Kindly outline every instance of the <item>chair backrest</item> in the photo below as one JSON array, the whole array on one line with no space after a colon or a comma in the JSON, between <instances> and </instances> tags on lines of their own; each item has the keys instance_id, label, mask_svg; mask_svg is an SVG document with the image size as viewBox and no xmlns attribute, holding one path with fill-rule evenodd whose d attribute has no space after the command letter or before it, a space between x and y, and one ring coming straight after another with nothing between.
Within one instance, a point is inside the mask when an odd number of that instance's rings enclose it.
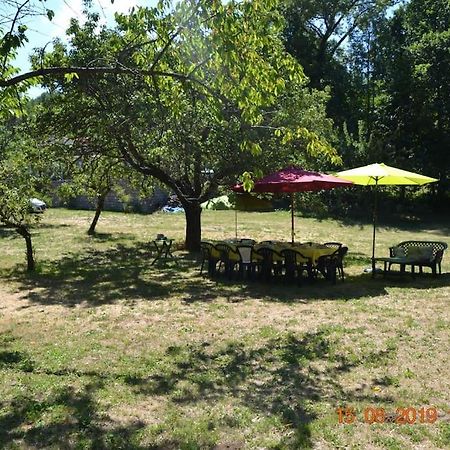
<instances>
[{"instance_id":1,"label":"chair backrest","mask_svg":"<svg viewBox=\"0 0 450 450\"><path fill-rule=\"evenodd\" d=\"M342 267L344 257L345 257L348 251L348 247L346 246L342 246L338 248L332 253L333 254L320 256L317 261L318 266L326 266L326 265L334 263Z\"/></svg>"},{"instance_id":2,"label":"chair backrest","mask_svg":"<svg viewBox=\"0 0 450 450\"><path fill-rule=\"evenodd\" d=\"M202 255L205 257L209 257L211 254L212 249L214 248L214 244L210 242L205 241L201 241L201 244L200 244Z\"/></svg>"},{"instance_id":3,"label":"chair backrest","mask_svg":"<svg viewBox=\"0 0 450 450\"><path fill-rule=\"evenodd\" d=\"M282 259L282 255L273 249L269 247L261 247L255 252L263 258L263 264L273 264L274 257L275 255Z\"/></svg>"},{"instance_id":4,"label":"chair backrest","mask_svg":"<svg viewBox=\"0 0 450 450\"><path fill-rule=\"evenodd\" d=\"M237 245L237 250L240 256L241 262L246 263L250 263L252 260L252 253L253 249L252 245Z\"/></svg>"},{"instance_id":5,"label":"chair backrest","mask_svg":"<svg viewBox=\"0 0 450 450\"><path fill-rule=\"evenodd\" d=\"M234 250L227 244L225 243L217 243L216 245L215 243L215 248L220 255L220 259L224 261L228 261L230 252Z\"/></svg>"},{"instance_id":6,"label":"chair backrest","mask_svg":"<svg viewBox=\"0 0 450 450\"><path fill-rule=\"evenodd\" d=\"M262 241L258 244L262 245L266 244L270 245L273 244L273 241L269 240L264 240L266 241Z\"/></svg>"},{"instance_id":7,"label":"chair backrest","mask_svg":"<svg viewBox=\"0 0 450 450\"><path fill-rule=\"evenodd\" d=\"M241 238L239 242L246 245L254 245L256 241L250 238Z\"/></svg>"},{"instance_id":8,"label":"chair backrest","mask_svg":"<svg viewBox=\"0 0 450 450\"><path fill-rule=\"evenodd\" d=\"M280 252L283 257L286 265L297 264L305 262L305 263L309 261L310 260L299 251L295 249L284 249Z\"/></svg>"},{"instance_id":9,"label":"chair backrest","mask_svg":"<svg viewBox=\"0 0 450 450\"><path fill-rule=\"evenodd\" d=\"M284 260L286 268L287 267L294 267L296 264L297 255L294 249L284 249L280 252Z\"/></svg>"},{"instance_id":10,"label":"chair backrest","mask_svg":"<svg viewBox=\"0 0 450 450\"><path fill-rule=\"evenodd\" d=\"M327 242L323 244L326 246L332 248L340 249L343 245L342 243L338 242Z\"/></svg>"},{"instance_id":11,"label":"chair backrest","mask_svg":"<svg viewBox=\"0 0 450 450\"><path fill-rule=\"evenodd\" d=\"M340 262L342 262L344 258L348 252L348 247L346 246L341 246L337 251L337 255L336 255Z\"/></svg>"},{"instance_id":12,"label":"chair backrest","mask_svg":"<svg viewBox=\"0 0 450 450\"><path fill-rule=\"evenodd\" d=\"M207 245L201 244L201 249L202 257L205 259L209 259L211 254L211 248Z\"/></svg>"}]
</instances>

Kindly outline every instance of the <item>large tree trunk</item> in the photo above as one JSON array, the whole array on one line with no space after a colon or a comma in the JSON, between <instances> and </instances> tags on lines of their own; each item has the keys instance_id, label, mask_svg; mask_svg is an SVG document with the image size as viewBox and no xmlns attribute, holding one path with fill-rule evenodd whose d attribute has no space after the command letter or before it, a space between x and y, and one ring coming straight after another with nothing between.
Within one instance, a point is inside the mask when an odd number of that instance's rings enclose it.
<instances>
[{"instance_id":1,"label":"large tree trunk","mask_svg":"<svg viewBox=\"0 0 450 450\"><path fill-rule=\"evenodd\" d=\"M30 232L29 232L25 226L18 226L20 227L16 227L16 231L25 239L26 245L27 266L27 270L30 271L34 271L35 269L35 263L33 255L33 250L31 236Z\"/></svg>"},{"instance_id":2,"label":"large tree trunk","mask_svg":"<svg viewBox=\"0 0 450 450\"><path fill-rule=\"evenodd\" d=\"M106 193L99 195L97 199L97 203L95 215L87 233L89 234L87 235L94 235L96 226L102 211L103 210L107 192Z\"/></svg>"},{"instance_id":3,"label":"large tree trunk","mask_svg":"<svg viewBox=\"0 0 450 450\"><path fill-rule=\"evenodd\" d=\"M200 251L201 233L201 214L202 210L200 205L195 203L184 203L183 206L185 210L186 224L185 247L189 251Z\"/></svg>"}]
</instances>

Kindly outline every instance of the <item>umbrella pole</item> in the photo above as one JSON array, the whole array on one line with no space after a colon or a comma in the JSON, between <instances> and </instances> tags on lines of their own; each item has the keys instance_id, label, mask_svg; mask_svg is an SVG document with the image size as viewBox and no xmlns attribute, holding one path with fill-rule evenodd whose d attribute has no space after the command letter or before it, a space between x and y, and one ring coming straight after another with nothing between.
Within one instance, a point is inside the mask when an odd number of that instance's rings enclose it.
<instances>
[{"instance_id":1,"label":"umbrella pole","mask_svg":"<svg viewBox=\"0 0 450 450\"><path fill-rule=\"evenodd\" d=\"M294 212L295 202L294 193L291 193L291 243L294 244L295 235L294 226Z\"/></svg>"},{"instance_id":2,"label":"umbrella pole","mask_svg":"<svg viewBox=\"0 0 450 450\"><path fill-rule=\"evenodd\" d=\"M376 236L377 214L377 207L378 185L378 177L376 177L375 180L375 191L374 198L373 219L373 233L372 254L372 277L375 277L375 246Z\"/></svg>"},{"instance_id":3,"label":"umbrella pole","mask_svg":"<svg viewBox=\"0 0 450 450\"><path fill-rule=\"evenodd\" d=\"M236 240L238 236L238 228L237 213L237 209L235 206L235 236Z\"/></svg>"}]
</instances>

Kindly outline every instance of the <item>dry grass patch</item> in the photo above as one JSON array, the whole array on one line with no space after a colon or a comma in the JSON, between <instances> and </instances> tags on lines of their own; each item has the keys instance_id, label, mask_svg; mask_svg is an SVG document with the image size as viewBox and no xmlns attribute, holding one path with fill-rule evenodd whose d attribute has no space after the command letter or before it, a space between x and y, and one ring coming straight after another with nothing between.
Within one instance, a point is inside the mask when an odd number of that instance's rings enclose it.
<instances>
[{"instance_id":1,"label":"dry grass patch","mask_svg":"<svg viewBox=\"0 0 450 450\"><path fill-rule=\"evenodd\" d=\"M333 286L321 281L303 287L209 280L199 276L196 258L178 251L179 262L152 266L148 240L161 231L181 241L184 227L183 217L158 214L152 216L106 213L100 222L101 234L93 239L85 235L91 214L87 212L55 210L47 212L42 225L34 232L39 268L33 276L24 275L22 241L9 234L0 240L0 250L5 256L0 263L0 445L4 448L216 448L259 448L282 449L315 448L445 448L450 441L449 415L443 413L450 408L449 361L449 257L445 257L442 277L393 277L373 280L362 272L370 253L370 227L300 218L297 226L303 240L337 240L350 243L346 282ZM400 406L436 406L441 412L436 424L402 426L390 423L369 426L362 421L364 408L371 406L393 411ZM240 214L240 233L257 239L284 238L289 228L288 213ZM378 243L380 254L395 242L408 239L442 240L446 225L414 229L402 225L382 229ZM234 212L221 211L204 214L205 238L233 236ZM353 405L360 420L355 425L338 425L336 407Z\"/></svg>"}]
</instances>

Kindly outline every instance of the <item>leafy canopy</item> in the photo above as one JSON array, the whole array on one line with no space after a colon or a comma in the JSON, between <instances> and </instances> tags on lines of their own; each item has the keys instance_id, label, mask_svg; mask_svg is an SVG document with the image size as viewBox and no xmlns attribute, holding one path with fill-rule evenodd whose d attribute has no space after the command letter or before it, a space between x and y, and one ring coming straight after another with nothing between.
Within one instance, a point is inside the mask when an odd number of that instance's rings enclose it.
<instances>
[{"instance_id":1,"label":"leafy canopy","mask_svg":"<svg viewBox=\"0 0 450 450\"><path fill-rule=\"evenodd\" d=\"M280 146L297 141L305 153L324 156L334 161L338 160L336 153L313 129L304 126L307 112L300 110L296 121L276 121L280 107L293 90L304 89L307 80L300 65L285 50L280 36L283 25L277 1L249 1L224 3L204 0L177 3L161 2L154 8L138 8L129 15L116 15L117 28L111 30L99 27L97 17L91 14L87 23L82 26L74 20L69 30L71 40L69 45L57 44L53 52L35 60L35 66L110 68L99 76L90 76L88 72L77 72L77 77L63 77L46 81L49 88L64 95L65 107L56 108L61 122L66 124L65 132L82 133L91 140L115 141L116 148L128 164L141 172L155 177L172 188L181 196L199 199L210 194L210 189L228 174L242 172L246 163L245 153L260 154L265 139L277 138ZM213 179L203 175L212 169L214 173Z\"/></svg>"}]
</instances>

